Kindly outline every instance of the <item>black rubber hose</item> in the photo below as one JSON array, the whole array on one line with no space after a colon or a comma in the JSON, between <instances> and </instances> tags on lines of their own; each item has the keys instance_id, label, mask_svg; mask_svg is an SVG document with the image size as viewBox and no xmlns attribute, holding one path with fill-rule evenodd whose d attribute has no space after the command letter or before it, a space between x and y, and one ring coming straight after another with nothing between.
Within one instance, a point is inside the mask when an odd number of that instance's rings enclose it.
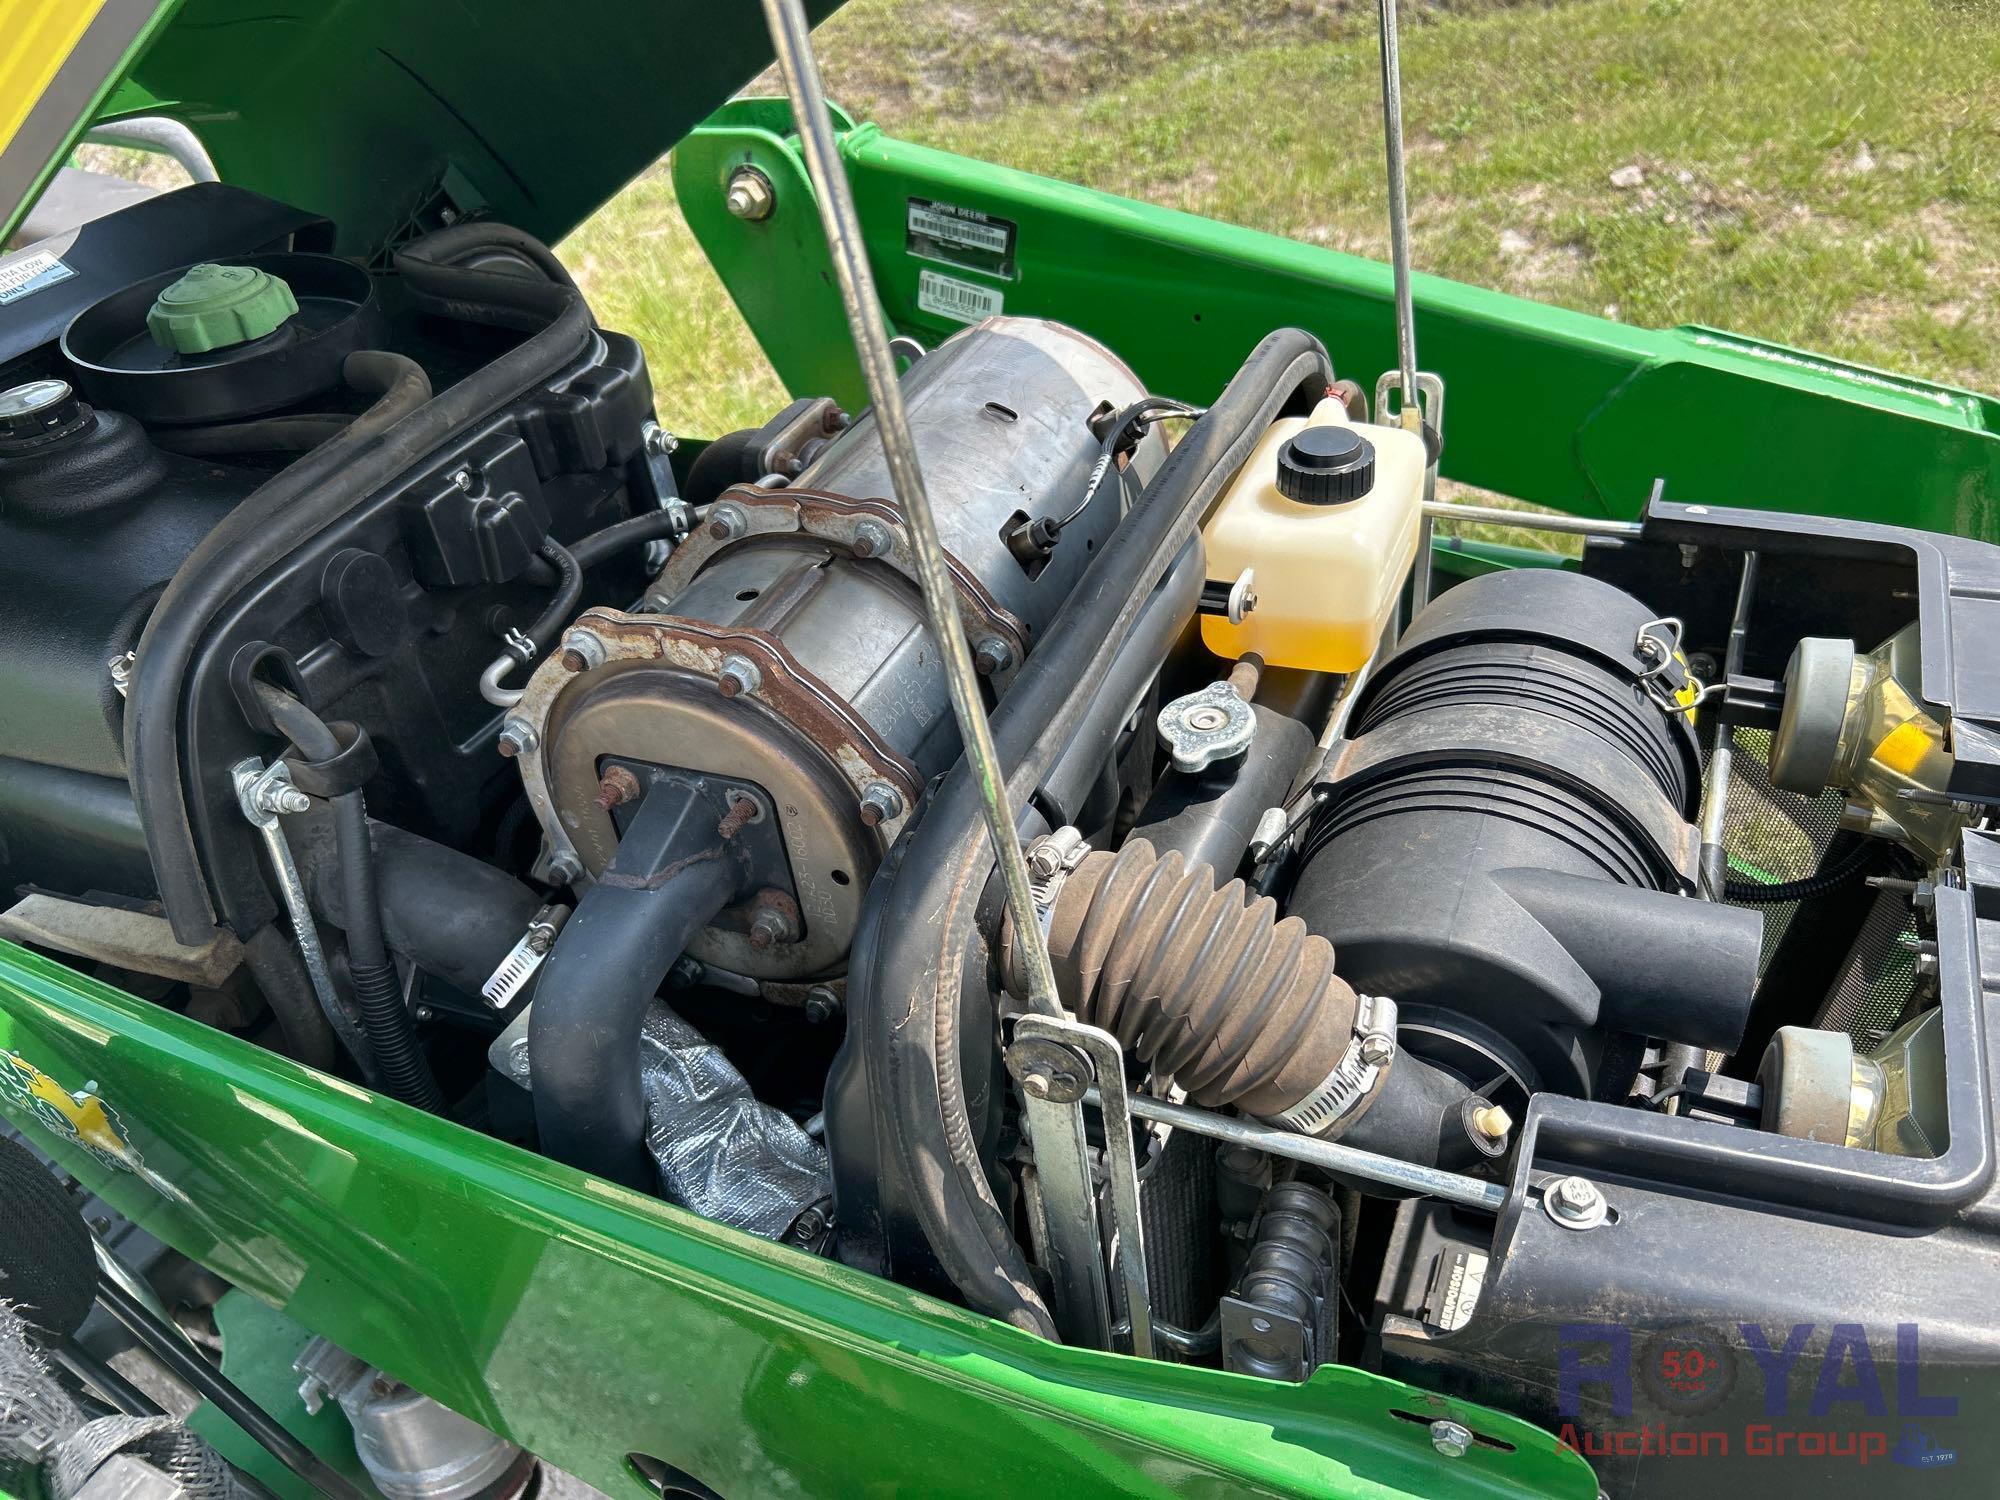
<instances>
[{"instance_id":1,"label":"black rubber hose","mask_svg":"<svg viewBox=\"0 0 2000 1500\"><path fill-rule=\"evenodd\" d=\"M330 799L339 856L351 983L381 1085L401 1102L442 1114L446 1104L433 1076L402 997L402 986L385 941L377 891L374 859L363 795L358 788ZM341 753L342 743L320 719L289 693L259 683L257 697L275 725L311 760L330 760Z\"/></svg>"},{"instance_id":2,"label":"black rubber hose","mask_svg":"<svg viewBox=\"0 0 2000 1500\"><path fill-rule=\"evenodd\" d=\"M675 531L674 515L663 509L655 508L585 536L571 547L571 554L579 568L589 569L630 548L673 536Z\"/></svg>"},{"instance_id":3,"label":"black rubber hose","mask_svg":"<svg viewBox=\"0 0 2000 1500\"><path fill-rule=\"evenodd\" d=\"M646 511L589 534L569 546L569 553L579 569L587 572L630 548L675 535L674 515L663 508ZM529 581L542 586L553 586L560 576L556 567L538 557L524 574Z\"/></svg>"},{"instance_id":4,"label":"black rubber hose","mask_svg":"<svg viewBox=\"0 0 2000 1500\"><path fill-rule=\"evenodd\" d=\"M394 270L419 306L450 319L531 332L546 328L582 300L568 272L548 248L524 232L502 224L474 222L440 230L394 253ZM490 264L494 256L526 263L540 275L525 275ZM487 264L467 264L476 257L486 257Z\"/></svg>"},{"instance_id":5,"label":"black rubber hose","mask_svg":"<svg viewBox=\"0 0 2000 1500\"><path fill-rule=\"evenodd\" d=\"M423 371L410 360L370 351L356 352L342 366L348 384L378 398L352 425L266 482L199 543L170 582L145 629L125 717L126 756L164 908L181 942L204 943L215 931L215 911L186 803L182 747L182 701L187 669L209 626L240 591L395 477L537 382L549 378L587 353L595 333L589 309L573 290L544 283L551 295L542 306L552 314L536 334L474 371L433 400ZM416 256L453 231L440 231L403 251ZM521 277L492 276L518 288L537 286ZM225 775L226 767L204 768L203 775Z\"/></svg>"},{"instance_id":6,"label":"black rubber hose","mask_svg":"<svg viewBox=\"0 0 2000 1500\"><path fill-rule=\"evenodd\" d=\"M1726 881L1724 895L1727 901L1745 904L1778 904L1810 899L1838 889L1864 873L1881 856L1881 845L1865 838L1833 865L1820 870L1810 876L1786 882L1770 884L1750 881Z\"/></svg>"},{"instance_id":7,"label":"black rubber hose","mask_svg":"<svg viewBox=\"0 0 2000 1500\"><path fill-rule=\"evenodd\" d=\"M524 634L533 647L532 652L524 651L511 640L505 649L524 666L535 656L544 654L573 617L582 591L582 570L576 558L552 537L545 537L537 549L537 556L554 568L557 580L554 593Z\"/></svg>"},{"instance_id":8,"label":"black rubber hose","mask_svg":"<svg viewBox=\"0 0 2000 1500\"><path fill-rule=\"evenodd\" d=\"M346 413L313 413L191 428L153 430L151 437L155 447L186 456L217 456L310 451L346 429L356 418Z\"/></svg>"},{"instance_id":9,"label":"black rubber hose","mask_svg":"<svg viewBox=\"0 0 2000 1500\"><path fill-rule=\"evenodd\" d=\"M733 835L740 819L685 782L656 782L628 824L611 862L578 904L540 971L530 1020L529 1053L536 1124L543 1154L640 1191L657 1191L657 1169L644 1144L647 1110L641 1071L641 1038L647 1008L687 943L736 895L746 876L746 864Z\"/></svg>"},{"instance_id":10,"label":"black rubber hose","mask_svg":"<svg viewBox=\"0 0 2000 1500\"><path fill-rule=\"evenodd\" d=\"M688 472L683 497L691 507L698 507L714 502L730 485L753 481L762 476L747 472L746 459L752 454L752 445L761 429L744 429L728 433L710 442L696 457Z\"/></svg>"},{"instance_id":11,"label":"black rubber hose","mask_svg":"<svg viewBox=\"0 0 2000 1500\"><path fill-rule=\"evenodd\" d=\"M1009 1225L992 1196L965 1103L958 1026L959 979L978 939L971 919L994 863L971 773L962 758L941 786L875 905L873 965L849 974L850 1041L884 1117L877 1141L893 1152L924 1233L943 1270L972 1306L1051 1337L1054 1330ZM1002 762L1015 766L1008 785L1016 807L1027 807L1038 784L1080 725L1124 639L1159 579L1274 419L1309 409L1328 391L1334 373L1322 345L1302 330L1279 330L1262 341L1207 414L1189 430L1086 570L1039 647L1031 654L995 712L993 727Z\"/></svg>"},{"instance_id":12,"label":"black rubber hose","mask_svg":"<svg viewBox=\"0 0 2000 1500\"><path fill-rule=\"evenodd\" d=\"M536 892L503 869L395 826L371 819L369 824L384 939L390 951L465 994L475 996L523 934L543 902ZM315 912L343 932L349 926L331 812L325 815L303 814L293 820L302 836L293 845Z\"/></svg>"}]
</instances>

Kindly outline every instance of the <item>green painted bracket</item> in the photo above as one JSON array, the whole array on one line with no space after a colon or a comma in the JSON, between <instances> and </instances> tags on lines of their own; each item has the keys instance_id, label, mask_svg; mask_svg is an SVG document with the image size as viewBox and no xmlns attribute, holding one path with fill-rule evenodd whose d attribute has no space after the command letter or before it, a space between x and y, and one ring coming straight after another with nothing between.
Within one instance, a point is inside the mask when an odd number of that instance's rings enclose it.
<instances>
[{"instance_id":1,"label":"green painted bracket","mask_svg":"<svg viewBox=\"0 0 2000 1500\"><path fill-rule=\"evenodd\" d=\"M1420 274L1414 283L1420 360L1447 383L1443 473L1468 484L1578 514L1635 517L1657 477L1682 500L1845 516L2000 540L2000 401L1702 328L1642 329ZM887 317L896 328L931 342L961 325L918 306L919 274L941 272L997 294L1007 312L1055 318L1088 331L1121 353L1151 389L1197 401L1211 397L1269 329L1295 323L1320 335L1342 371L1369 388L1393 360L1391 274L1385 265L894 140L873 126L842 124L842 147ZM793 390L860 398L807 180L783 101L738 101L695 130L675 152L675 181L688 222L778 371ZM915 255L907 229L911 198L944 202L1006 220L1017 228L1012 277L933 262ZM735 220L722 207L722 185L736 162L753 162L773 178L778 209L761 224Z\"/></svg>"},{"instance_id":2,"label":"green painted bracket","mask_svg":"<svg viewBox=\"0 0 2000 1500\"><path fill-rule=\"evenodd\" d=\"M1350 1368L1326 1366L1300 1386L1059 1346L848 1268L736 1232L312 1071L0 941L0 1053L19 1058L0 1110L122 1214L293 1319L622 1500L658 1500L624 1462L634 1451L665 1460L725 1494L1027 1494L1592 1497L1598 1488L1586 1463L1530 1423ZM1454 1460L1432 1450L1426 1421L1447 1415L1490 1439ZM100 1155L85 1153L68 1121L81 1118Z\"/></svg>"}]
</instances>

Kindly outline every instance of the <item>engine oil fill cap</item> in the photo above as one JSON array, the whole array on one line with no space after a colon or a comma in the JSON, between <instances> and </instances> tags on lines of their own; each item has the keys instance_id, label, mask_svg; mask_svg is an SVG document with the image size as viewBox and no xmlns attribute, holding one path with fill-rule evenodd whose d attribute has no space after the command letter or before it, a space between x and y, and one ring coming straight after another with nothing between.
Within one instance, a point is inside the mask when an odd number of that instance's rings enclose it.
<instances>
[{"instance_id":1,"label":"engine oil fill cap","mask_svg":"<svg viewBox=\"0 0 2000 1500\"><path fill-rule=\"evenodd\" d=\"M1328 424L1308 426L1295 434L1280 448L1276 470L1276 487L1285 498L1307 504L1326 505L1345 503L1366 495L1374 484L1375 452L1373 445L1352 427Z\"/></svg>"},{"instance_id":2,"label":"engine oil fill cap","mask_svg":"<svg viewBox=\"0 0 2000 1500\"><path fill-rule=\"evenodd\" d=\"M254 265L201 263L191 267L179 278L160 290L145 318L148 331L159 347L179 354L196 354L248 342L273 333L300 309L286 281Z\"/></svg>"}]
</instances>

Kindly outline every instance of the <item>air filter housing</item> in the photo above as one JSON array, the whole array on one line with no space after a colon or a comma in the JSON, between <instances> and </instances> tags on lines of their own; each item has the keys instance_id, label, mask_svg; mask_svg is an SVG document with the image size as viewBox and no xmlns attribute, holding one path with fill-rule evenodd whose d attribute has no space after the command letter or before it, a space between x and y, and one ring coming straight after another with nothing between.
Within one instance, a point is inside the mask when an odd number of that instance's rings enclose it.
<instances>
[{"instance_id":1,"label":"air filter housing","mask_svg":"<svg viewBox=\"0 0 2000 1500\"><path fill-rule=\"evenodd\" d=\"M1630 595L1577 573L1523 569L1478 578L1448 592L1421 615L1356 703L1353 735L1331 762L1331 785L1310 832L1290 910L1333 943L1344 976L1359 990L1397 1001L1405 1046L1480 1085L1505 1075L1521 1087L1590 1095L1604 1036L1614 1030L1728 1050L1740 1043L1756 976L1761 923L1755 914L1692 899L1701 760L1690 720L1688 681L1670 629Z\"/></svg>"}]
</instances>

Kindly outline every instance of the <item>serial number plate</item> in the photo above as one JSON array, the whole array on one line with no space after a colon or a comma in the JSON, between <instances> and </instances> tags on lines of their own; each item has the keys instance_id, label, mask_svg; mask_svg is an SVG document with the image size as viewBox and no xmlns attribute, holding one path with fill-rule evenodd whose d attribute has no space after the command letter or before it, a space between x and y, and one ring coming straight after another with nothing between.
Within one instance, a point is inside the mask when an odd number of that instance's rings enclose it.
<instances>
[{"instance_id":1,"label":"serial number plate","mask_svg":"<svg viewBox=\"0 0 2000 1500\"><path fill-rule=\"evenodd\" d=\"M933 200L910 198L907 203L907 250L910 255L977 271L1003 279L1015 277L1015 256L1018 228L1015 222L976 210Z\"/></svg>"}]
</instances>

